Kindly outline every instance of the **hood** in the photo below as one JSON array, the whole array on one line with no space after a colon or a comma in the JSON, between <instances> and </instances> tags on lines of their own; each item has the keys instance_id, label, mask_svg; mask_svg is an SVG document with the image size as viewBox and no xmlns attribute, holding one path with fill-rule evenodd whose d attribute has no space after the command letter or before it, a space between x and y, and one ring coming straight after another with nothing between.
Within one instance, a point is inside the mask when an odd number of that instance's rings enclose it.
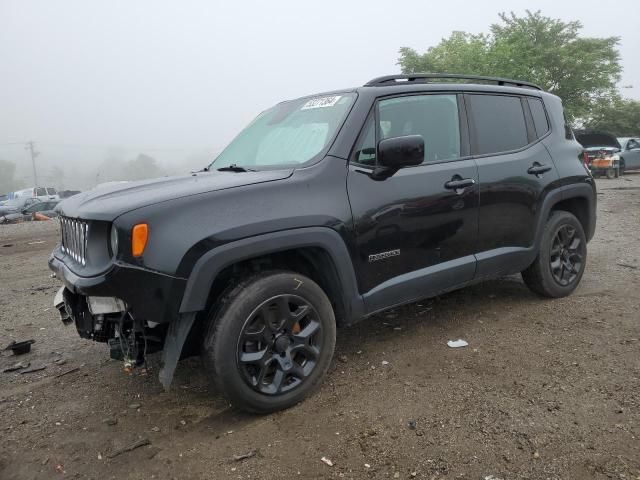
<instances>
[{"instance_id":1,"label":"hood","mask_svg":"<svg viewBox=\"0 0 640 480\"><path fill-rule=\"evenodd\" d=\"M622 149L616 137L608 133L604 132L590 131L591 132L581 131L575 132L576 140L586 149L597 148L607 148Z\"/></svg>"},{"instance_id":2,"label":"hood","mask_svg":"<svg viewBox=\"0 0 640 480\"><path fill-rule=\"evenodd\" d=\"M127 212L146 206L178 198L266 182L286 179L293 173L292 169L282 170L261 171L253 172L200 172L191 174L187 176L167 177L149 180L102 185L98 188L75 195L63 201L57 206L56 210L66 216L86 219L110 221Z\"/></svg>"}]
</instances>

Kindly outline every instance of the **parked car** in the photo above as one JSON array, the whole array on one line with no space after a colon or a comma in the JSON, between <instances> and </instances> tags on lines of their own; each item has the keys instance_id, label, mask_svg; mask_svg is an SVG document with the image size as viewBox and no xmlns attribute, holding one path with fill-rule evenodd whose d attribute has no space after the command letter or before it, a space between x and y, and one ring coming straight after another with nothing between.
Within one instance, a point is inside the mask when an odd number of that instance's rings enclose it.
<instances>
[{"instance_id":1,"label":"parked car","mask_svg":"<svg viewBox=\"0 0 640 480\"><path fill-rule=\"evenodd\" d=\"M621 150L619 154L620 158L620 170L622 174L626 170L640 170L640 137L621 137L617 139L620 144Z\"/></svg>"},{"instance_id":2,"label":"parked car","mask_svg":"<svg viewBox=\"0 0 640 480\"><path fill-rule=\"evenodd\" d=\"M0 224L13 223L17 223L26 221L45 220L58 217L58 213L55 209L59 201L55 200L51 200L45 202L37 201L29 206L13 213L8 213L0 217Z\"/></svg>"},{"instance_id":3,"label":"parked car","mask_svg":"<svg viewBox=\"0 0 640 480\"><path fill-rule=\"evenodd\" d=\"M610 179L617 178L624 169L621 165L619 152L620 153L621 147L616 137L606 132L585 130L575 132L575 136L578 142L585 148L586 156L585 161L594 177L604 175Z\"/></svg>"},{"instance_id":4,"label":"parked car","mask_svg":"<svg viewBox=\"0 0 640 480\"><path fill-rule=\"evenodd\" d=\"M14 193L14 197L28 197L37 198L43 201L48 200L61 200L55 188L51 187L31 187L26 189L15 191Z\"/></svg>"},{"instance_id":5,"label":"parked car","mask_svg":"<svg viewBox=\"0 0 640 480\"><path fill-rule=\"evenodd\" d=\"M59 202L58 200L51 200L37 203L26 208L22 210L22 214L28 217L33 217L37 213L45 216L49 218L54 218L58 216L58 213L55 209Z\"/></svg>"},{"instance_id":6,"label":"parked car","mask_svg":"<svg viewBox=\"0 0 640 480\"><path fill-rule=\"evenodd\" d=\"M0 206L0 216L4 216L8 214L19 213L24 209L30 206L42 202L38 198L28 197L18 197L13 199L6 201L4 205Z\"/></svg>"},{"instance_id":7,"label":"parked car","mask_svg":"<svg viewBox=\"0 0 640 480\"><path fill-rule=\"evenodd\" d=\"M582 160L583 149L565 123L560 99L527 82L486 77L424 74L380 77L357 89L337 91L283 102L260 114L207 168L189 175L121 184L81 193L60 203L61 238L48 263L63 284L54 301L64 323L73 323L81 337L107 343L114 358L123 358L127 369L144 363L145 352L162 350L161 383L168 389L178 359L201 351L208 374L235 406L254 412L270 412L292 406L317 389L330 365L336 340L336 328L388 309L495 277L521 272L525 283L541 296L556 298L571 294L581 281L596 223L596 185Z\"/></svg>"}]
</instances>

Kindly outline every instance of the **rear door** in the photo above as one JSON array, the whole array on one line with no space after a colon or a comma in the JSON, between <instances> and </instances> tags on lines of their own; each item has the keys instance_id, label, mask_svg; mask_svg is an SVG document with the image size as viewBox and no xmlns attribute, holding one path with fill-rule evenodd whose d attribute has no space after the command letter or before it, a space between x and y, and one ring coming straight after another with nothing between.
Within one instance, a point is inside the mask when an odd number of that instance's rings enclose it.
<instances>
[{"instance_id":1,"label":"rear door","mask_svg":"<svg viewBox=\"0 0 640 480\"><path fill-rule=\"evenodd\" d=\"M418 94L383 98L376 104L354 148L348 174L347 187L353 215L358 253L356 268L359 284L368 312L417 299L471 281L475 271L475 250L478 232L478 176L476 164L468 155L468 129L461 103L462 94ZM425 143L425 162L418 166L401 169L389 178L381 181L369 177L376 165L376 146L380 140L405 135L421 135Z\"/></svg>"},{"instance_id":2,"label":"rear door","mask_svg":"<svg viewBox=\"0 0 640 480\"><path fill-rule=\"evenodd\" d=\"M547 191L558 178L555 166L547 150L539 140L547 135L550 127L542 100L536 97L500 94L471 93L464 95L470 122L471 150L478 165L480 189L479 194L479 211L478 260L477 278L518 272L527 267L534 258L534 245L540 208Z\"/></svg>"}]
</instances>

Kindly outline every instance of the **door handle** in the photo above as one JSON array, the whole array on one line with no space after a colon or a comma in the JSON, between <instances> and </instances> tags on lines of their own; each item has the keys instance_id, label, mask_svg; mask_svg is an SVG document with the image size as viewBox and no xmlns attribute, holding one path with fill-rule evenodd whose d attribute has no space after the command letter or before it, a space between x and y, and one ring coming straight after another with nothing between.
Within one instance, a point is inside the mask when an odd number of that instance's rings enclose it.
<instances>
[{"instance_id":1,"label":"door handle","mask_svg":"<svg viewBox=\"0 0 640 480\"><path fill-rule=\"evenodd\" d=\"M458 176L455 176L449 181L444 184L445 189L455 190L458 194L460 189L460 191L467 187L473 186L476 183L474 179L470 178L463 179Z\"/></svg>"},{"instance_id":2,"label":"door handle","mask_svg":"<svg viewBox=\"0 0 640 480\"><path fill-rule=\"evenodd\" d=\"M538 177L543 174L551 170L553 168L550 166L546 165L535 162L527 171L528 174L536 175Z\"/></svg>"}]
</instances>

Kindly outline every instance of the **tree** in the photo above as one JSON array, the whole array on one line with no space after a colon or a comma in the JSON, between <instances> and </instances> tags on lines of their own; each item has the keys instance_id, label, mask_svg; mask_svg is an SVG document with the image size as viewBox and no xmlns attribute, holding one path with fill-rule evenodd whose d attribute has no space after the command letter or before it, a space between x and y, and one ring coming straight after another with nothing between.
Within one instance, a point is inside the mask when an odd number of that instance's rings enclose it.
<instances>
[{"instance_id":1,"label":"tree","mask_svg":"<svg viewBox=\"0 0 640 480\"><path fill-rule=\"evenodd\" d=\"M620 137L640 135L640 101L627 99L616 98L613 102L602 102L594 109L593 114L589 120L584 123L586 128L605 131Z\"/></svg>"},{"instance_id":2,"label":"tree","mask_svg":"<svg viewBox=\"0 0 640 480\"><path fill-rule=\"evenodd\" d=\"M597 38L580 37L581 23L577 21L567 22L543 16L539 11L534 13L527 11L525 17L519 17L512 13L499 15L502 23L491 25L489 34L472 34L456 31L423 54L406 47L401 48L398 62L403 73L429 72L434 73L452 73L507 77L530 81L559 96L563 101L569 119L583 119L589 117L596 105L604 99L614 98L621 71L619 54L616 48L619 42L619 37Z\"/></svg>"},{"instance_id":3,"label":"tree","mask_svg":"<svg viewBox=\"0 0 640 480\"><path fill-rule=\"evenodd\" d=\"M155 159L145 154L139 154L136 159L125 163L124 174L126 180L136 180L147 179L162 176L162 172Z\"/></svg>"},{"instance_id":4,"label":"tree","mask_svg":"<svg viewBox=\"0 0 640 480\"><path fill-rule=\"evenodd\" d=\"M12 162L5 160L0 159L0 195L4 194L20 189L22 186L21 182L15 179L15 175L16 165Z\"/></svg>"}]
</instances>

